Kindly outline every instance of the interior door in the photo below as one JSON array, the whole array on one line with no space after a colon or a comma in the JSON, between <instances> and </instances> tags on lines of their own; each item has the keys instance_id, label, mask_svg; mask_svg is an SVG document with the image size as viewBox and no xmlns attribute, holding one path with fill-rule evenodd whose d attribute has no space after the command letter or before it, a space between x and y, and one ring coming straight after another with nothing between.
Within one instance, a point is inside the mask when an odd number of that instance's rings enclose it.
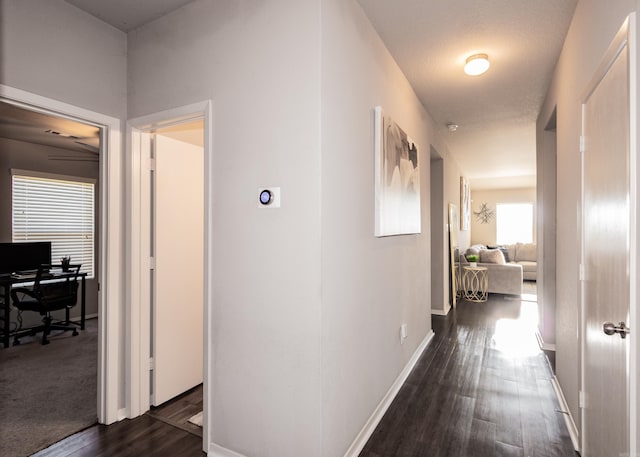
<instances>
[{"instance_id":1,"label":"interior door","mask_svg":"<svg viewBox=\"0 0 640 457\"><path fill-rule=\"evenodd\" d=\"M619 333L608 335L603 332L603 322L629 323L630 285L630 197L629 114L630 110L628 45L609 58L611 63L583 105L584 150L583 161L583 248L584 278L583 287L584 321L583 387L585 396L583 411L583 457L606 457L630 455L629 418L628 352L630 336Z\"/></svg>"},{"instance_id":2,"label":"interior door","mask_svg":"<svg viewBox=\"0 0 640 457\"><path fill-rule=\"evenodd\" d=\"M204 159L203 148L162 135L155 135L154 218L154 242L155 274L153 283L152 330L152 351L154 362L152 374L152 405L157 406L201 383L203 379L203 328L204 210Z\"/></svg>"}]
</instances>

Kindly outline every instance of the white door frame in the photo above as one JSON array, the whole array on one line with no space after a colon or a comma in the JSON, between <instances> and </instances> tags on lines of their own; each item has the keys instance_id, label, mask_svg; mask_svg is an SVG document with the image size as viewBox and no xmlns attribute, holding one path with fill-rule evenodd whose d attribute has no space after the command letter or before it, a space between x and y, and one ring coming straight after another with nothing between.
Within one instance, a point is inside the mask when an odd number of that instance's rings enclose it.
<instances>
[{"instance_id":1,"label":"white door frame","mask_svg":"<svg viewBox=\"0 0 640 457\"><path fill-rule=\"evenodd\" d=\"M638 259L640 255L640 233L638 233L638 214L640 214L640 199L638 193L638 178L640 171L638 132L640 128L640 120L638 116L639 97L638 88L638 42L636 13L632 13L627 18L611 43L582 98L582 131L584 135L585 105L590 96L609 69L618 55L626 46L629 58L629 148L630 162L629 247L630 301L628 322L630 333L627 364L629 412L629 442L630 455L637 455L640 450L638 440L640 433L638 421L638 370L640 366L637 359L640 354L640 331L637 306L640 302ZM579 292L580 296L580 325L579 329L580 351L580 397L584 397L585 387L586 308L584 284L581 273ZM584 183L581 178L580 227L580 272L584 271L585 256L583 212L584 198ZM585 449L585 409L581 406L581 449Z\"/></svg>"},{"instance_id":2,"label":"white door frame","mask_svg":"<svg viewBox=\"0 0 640 457\"><path fill-rule=\"evenodd\" d=\"M130 284L127 294L128 309L126 314L127 330L127 386L126 400L129 417L135 417L149 410L150 404L149 373L150 335L150 262L149 257L150 235L150 189L148 160L143 159L143 151L148 150L151 130L197 119L204 119L204 204L205 208L204 223L204 333L203 388L204 400L203 437L203 450L207 451L209 439L208 416L212 406L209 388L212 373L210 364L212 349L212 291L210 282L212 269L212 197L213 193L212 116L212 102L209 100L132 119L127 122L127 143L130 153L126 166L128 187L128 194L126 203L128 243L127 247L128 257L127 261Z\"/></svg>"},{"instance_id":3,"label":"white door frame","mask_svg":"<svg viewBox=\"0 0 640 457\"><path fill-rule=\"evenodd\" d=\"M97 412L99 422L105 424L116 422L124 417L118 403L121 365L120 354L122 337L120 325L121 311L123 307L123 278L121 266L123 262L123 244L121 235L123 182L121 169L122 153L121 120L15 88L0 84L0 100L29 110L94 125L104 130L104 136L100 146L100 261L98 308L99 319L98 338L98 349Z\"/></svg>"}]
</instances>

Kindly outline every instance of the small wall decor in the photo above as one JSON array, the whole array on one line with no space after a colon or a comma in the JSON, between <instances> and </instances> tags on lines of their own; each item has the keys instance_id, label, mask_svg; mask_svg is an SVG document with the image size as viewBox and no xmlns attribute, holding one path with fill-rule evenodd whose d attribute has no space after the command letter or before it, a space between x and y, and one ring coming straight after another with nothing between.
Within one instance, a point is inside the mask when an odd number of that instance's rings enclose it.
<instances>
[{"instance_id":1,"label":"small wall decor","mask_svg":"<svg viewBox=\"0 0 640 457\"><path fill-rule=\"evenodd\" d=\"M396 123L378 106L375 110L375 217L375 237L405 234L421 233L420 178L420 172L418 164L418 147Z\"/></svg>"},{"instance_id":2,"label":"small wall decor","mask_svg":"<svg viewBox=\"0 0 640 457\"><path fill-rule=\"evenodd\" d=\"M461 210L460 227L461 230L469 230L470 228L471 202L469 181L464 177L460 177L460 206Z\"/></svg>"},{"instance_id":3,"label":"small wall decor","mask_svg":"<svg viewBox=\"0 0 640 457\"><path fill-rule=\"evenodd\" d=\"M488 224L495 216L495 210L488 208L487 203L482 203L479 211L474 213L478 221L483 224Z\"/></svg>"}]
</instances>

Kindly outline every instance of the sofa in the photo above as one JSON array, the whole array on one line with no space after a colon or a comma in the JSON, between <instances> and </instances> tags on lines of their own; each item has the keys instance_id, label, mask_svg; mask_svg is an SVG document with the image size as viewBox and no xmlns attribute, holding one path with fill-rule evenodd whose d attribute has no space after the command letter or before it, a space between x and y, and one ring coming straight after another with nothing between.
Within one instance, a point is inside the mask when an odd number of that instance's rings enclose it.
<instances>
[{"instance_id":1,"label":"sofa","mask_svg":"<svg viewBox=\"0 0 640 457\"><path fill-rule=\"evenodd\" d=\"M522 266L523 270L523 279L536 281L537 277L537 245L533 243L518 243L505 246L508 255L507 262L515 263Z\"/></svg>"},{"instance_id":2,"label":"sofa","mask_svg":"<svg viewBox=\"0 0 640 457\"><path fill-rule=\"evenodd\" d=\"M523 274L523 266L514 262L497 263L484 261L489 259L491 253L487 252L483 253L483 251L494 251L497 249L491 250L483 245L474 245L467 249L466 253L460 255L460 266L461 274L464 266L470 265L465 255L474 254L479 256L480 260L476 265L487 268L488 284L488 292L504 294L519 295L522 293ZM504 259L504 254L501 253L502 259Z\"/></svg>"}]
</instances>

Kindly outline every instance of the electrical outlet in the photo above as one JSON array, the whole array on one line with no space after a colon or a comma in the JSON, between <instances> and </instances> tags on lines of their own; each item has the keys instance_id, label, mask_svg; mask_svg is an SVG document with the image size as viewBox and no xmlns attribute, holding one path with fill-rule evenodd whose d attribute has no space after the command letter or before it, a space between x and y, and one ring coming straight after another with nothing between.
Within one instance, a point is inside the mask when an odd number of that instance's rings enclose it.
<instances>
[{"instance_id":1,"label":"electrical outlet","mask_svg":"<svg viewBox=\"0 0 640 457\"><path fill-rule=\"evenodd\" d=\"M402 324L400 328L400 340L401 344L403 344L408 335L407 330L407 324Z\"/></svg>"}]
</instances>

